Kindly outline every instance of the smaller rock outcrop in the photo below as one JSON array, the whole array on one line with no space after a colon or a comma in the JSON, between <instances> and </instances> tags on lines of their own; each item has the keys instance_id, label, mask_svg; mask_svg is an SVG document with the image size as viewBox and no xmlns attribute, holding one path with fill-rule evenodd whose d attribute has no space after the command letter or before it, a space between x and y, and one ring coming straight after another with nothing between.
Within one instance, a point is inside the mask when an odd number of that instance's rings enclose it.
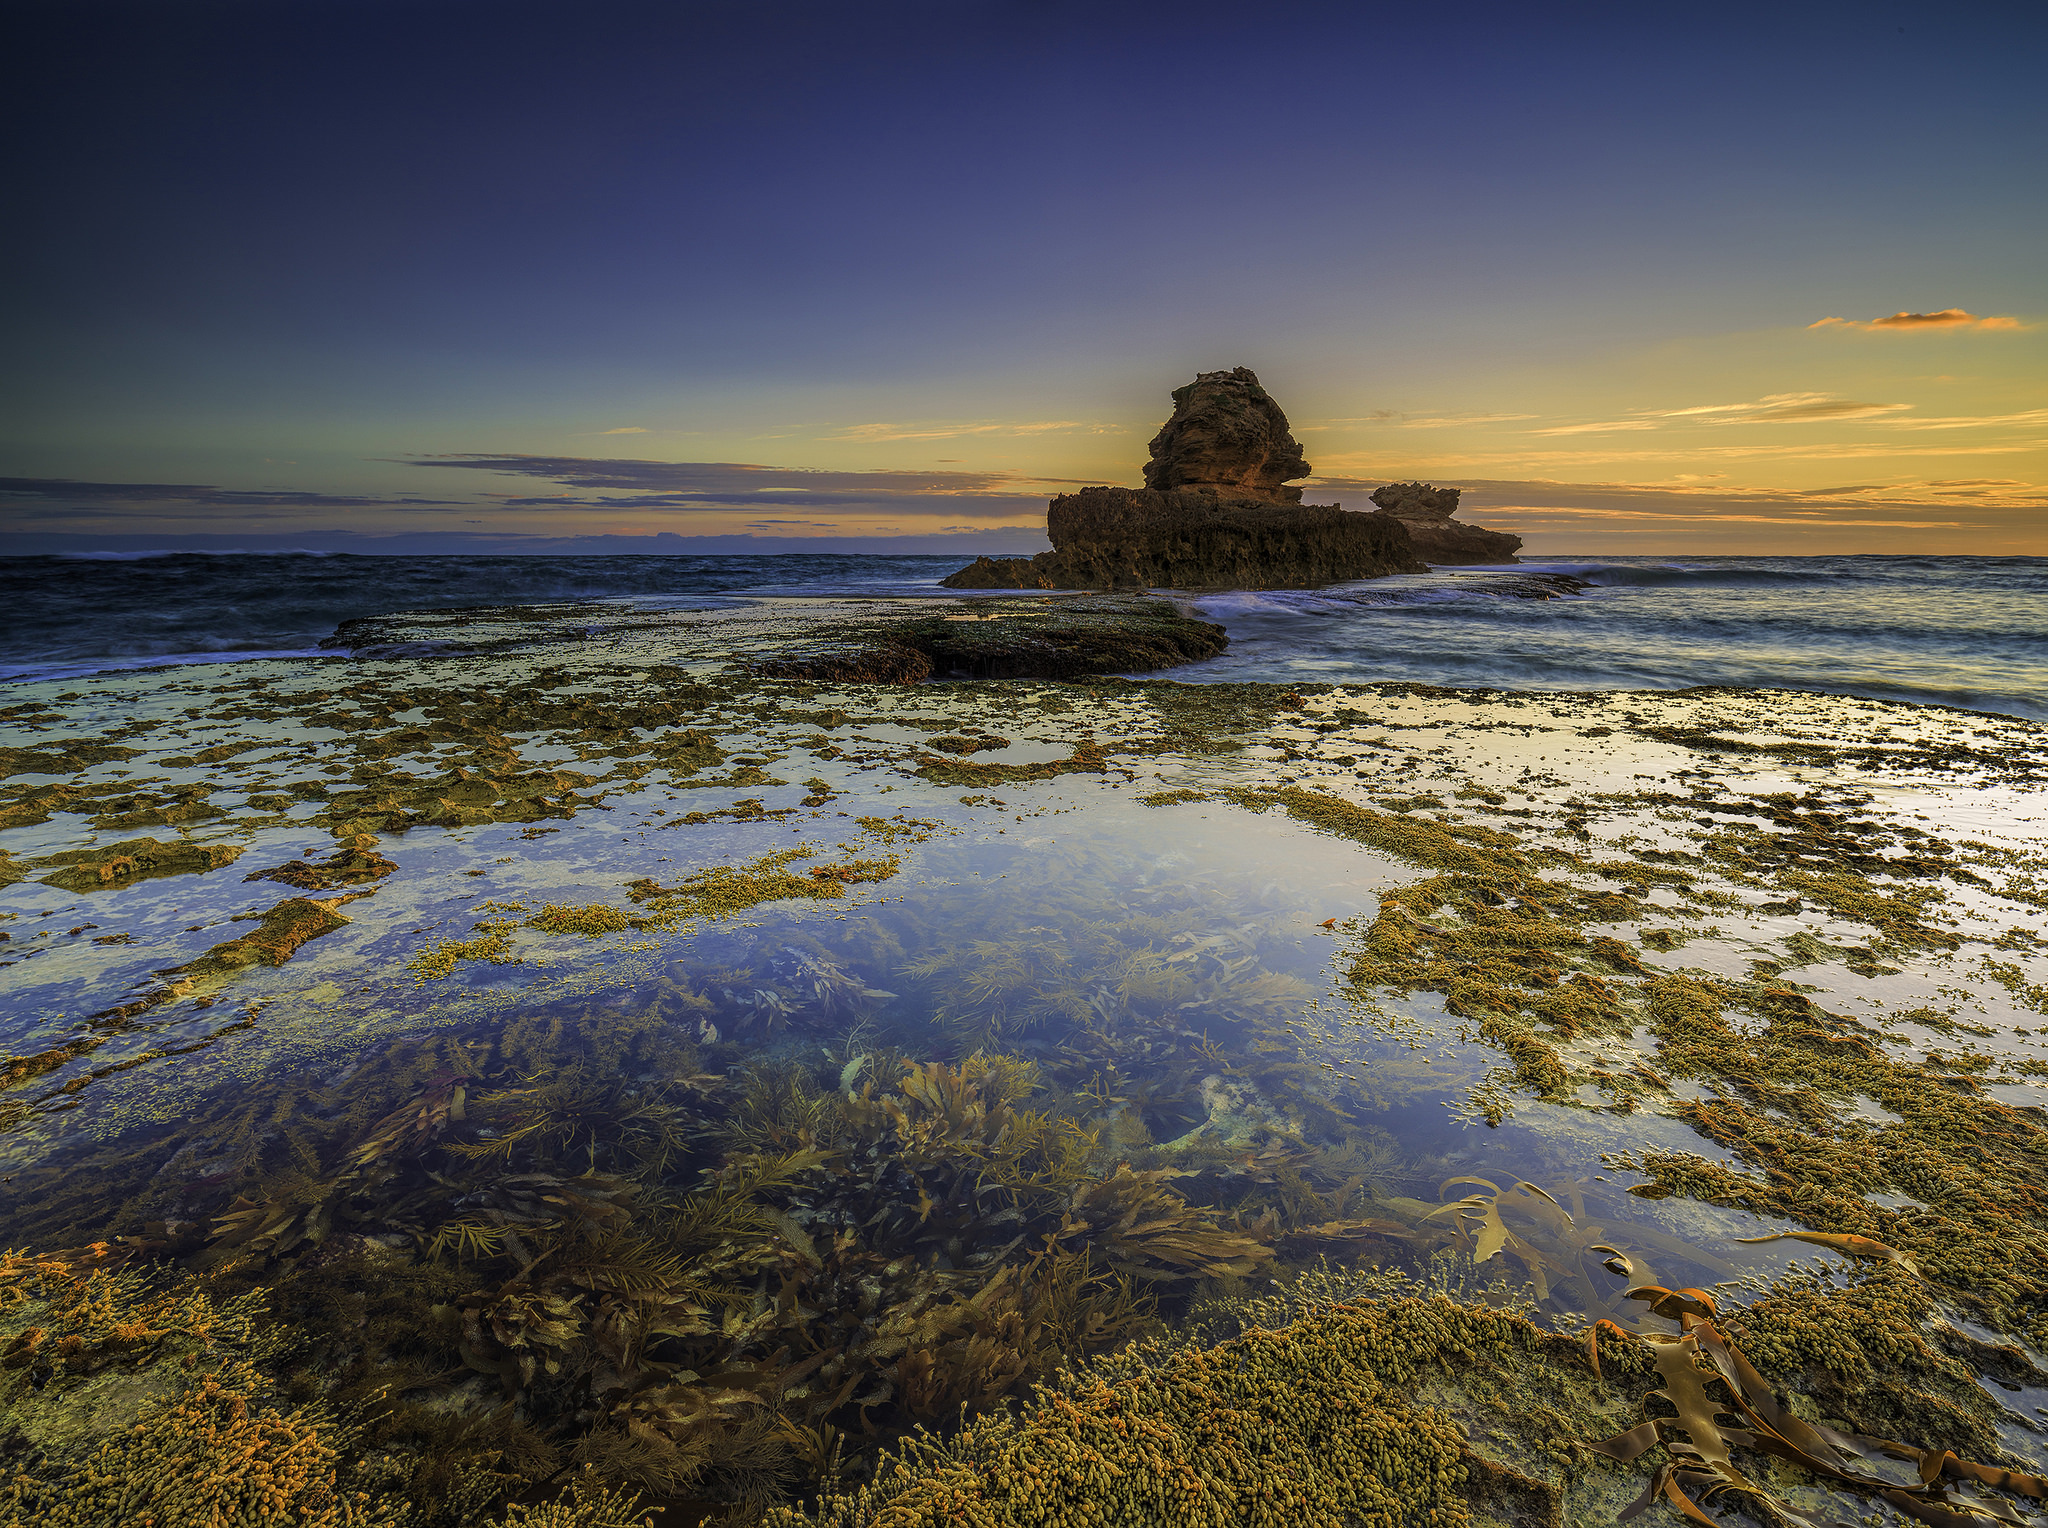
<instances>
[{"instance_id":1,"label":"smaller rock outcrop","mask_svg":"<svg viewBox=\"0 0 2048 1528\"><path fill-rule=\"evenodd\" d=\"M1440 565L1518 563L1517 553L1523 543L1520 537L1463 523L1452 523L1461 495L1461 488L1439 488L1427 483L1411 482L1386 485L1373 493L1370 500L1388 515L1401 520L1418 555L1428 563Z\"/></svg>"},{"instance_id":2,"label":"smaller rock outcrop","mask_svg":"<svg viewBox=\"0 0 2048 1528\"><path fill-rule=\"evenodd\" d=\"M887 612L801 637L784 656L756 665L755 672L767 677L846 683L914 684L930 678L1067 679L1177 667L1218 656L1229 644L1224 627L1194 618L1164 600L1124 594L1068 597L1052 601L963 601L933 613Z\"/></svg>"}]
</instances>

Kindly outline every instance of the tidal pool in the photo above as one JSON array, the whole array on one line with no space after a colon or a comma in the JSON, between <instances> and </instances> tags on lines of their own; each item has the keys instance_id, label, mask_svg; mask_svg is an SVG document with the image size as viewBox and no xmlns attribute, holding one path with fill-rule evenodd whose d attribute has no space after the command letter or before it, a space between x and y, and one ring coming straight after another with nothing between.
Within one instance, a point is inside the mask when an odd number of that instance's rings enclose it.
<instances>
[{"instance_id":1,"label":"tidal pool","mask_svg":"<svg viewBox=\"0 0 2048 1528\"><path fill-rule=\"evenodd\" d=\"M1950 1489L1847 1464L1855 1436L2038 1469L2035 1350L2048 1333L2044 1183L2043 733L2034 723L1827 696L1748 692L1558 694L1139 682L822 685L748 673L841 605L737 600L711 608L526 610L384 623L354 655L17 686L2 785L0 1231L7 1244L3 1451L34 1510L129 1468L223 1397L327 1442L326 1490L363 1520L624 1522L623 1490L683 1521L815 1497L820 1522L922 1522L937 1479L1017 1522L1066 1408L1135 1385L1172 1415L1191 1364L1243 1375L1258 1332L1380 1357L1314 1404L1382 1417L1451 1472L1375 1516L1340 1490L1327 1511L1392 1524L1448 1494L1473 1521L1602 1520L1657 1481L1749 1514L1887 1510L2027 1496L1971 1475ZM1747 1431L1688 1406L1645 1446L1735 1464L1703 1486L1596 1443L1637 1423L1672 1350L1719 1332L1847 1442L1830 1458L1735 1455L1778 1415L1754 1394L1716 1399Z\"/></svg>"}]
</instances>

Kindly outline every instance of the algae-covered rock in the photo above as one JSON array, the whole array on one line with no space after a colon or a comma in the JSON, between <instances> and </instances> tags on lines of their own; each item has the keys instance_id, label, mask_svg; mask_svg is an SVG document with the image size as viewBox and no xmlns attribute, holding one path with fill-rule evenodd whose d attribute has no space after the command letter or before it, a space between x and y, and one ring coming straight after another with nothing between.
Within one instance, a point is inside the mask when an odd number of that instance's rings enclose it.
<instances>
[{"instance_id":1,"label":"algae-covered rock","mask_svg":"<svg viewBox=\"0 0 2048 1528\"><path fill-rule=\"evenodd\" d=\"M136 755L140 750L90 739L78 739L37 748L0 748L0 779L29 774L70 775L100 763L124 760Z\"/></svg>"},{"instance_id":2,"label":"algae-covered rock","mask_svg":"<svg viewBox=\"0 0 2048 1528\"><path fill-rule=\"evenodd\" d=\"M1034 558L992 558L985 555L977 557L973 563L940 581L944 587L969 590L992 589L1051 589L1059 587L1050 571L1040 567Z\"/></svg>"},{"instance_id":3,"label":"algae-covered rock","mask_svg":"<svg viewBox=\"0 0 2048 1528\"><path fill-rule=\"evenodd\" d=\"M1064 679L1100 674L1149 671L1203 660L1223 652L1229 639L1221 626L1195 619L1163 599L1110 599L951 604L936 614L891 615L837 630L814 652L762 664L758 671L767 676L848 682L915 683L927 678Z\"/></svg>"},{"instance_id":4,"label":"algae-covered rock","mask_svg":"<svg viewBox=\"0 0 2048 1528\"><path fill-rule=\"evenodd\" d=\"M1091 1522L1178 1528L1228 1524L1341 1523L1366 1528L1469 1524L1473 1494L1500 1495L1502 1474L1512 1475L1538 1516L1554 1523L1561 1494L1552 1484L1483 1461L1448 1411L1413 1399L1421 1380L1444 1373L1465 1377L1476 1395L1502 1401L1525 1388L1534 1370L1559 1367L1572 1346L1512 1316L1457 1306L1442 1299L1339 1306L1218 1345L1112 1361L1064 1389L1045 1390L1025 1416L987 1418L949 1448L910 1443L866 1486L829 1494L814 1510L771 1513L776 1528L916 1528L968 1521L996 1528ZM1576 1408L1591 1414L1590 1393Z\"/></svg>"},{"instance_id":5,"label":"algae-covered rock","mask_svg":"<svg viewBox=\"0 0 2048 1528\"><path fill-rule=\"evenodd\" d=\"M90 1459L68 1470L20 1472L0 1499L0 1528L106 1528L115 1524L152 1525L157 1528L378 1528L402 1524L411 1513L403 1498L345 1490L336 1477L348 1466L342 1451L353 1443L353 1434L316 1411L264 1406L247 1392L261 1381L252 1371L231 1372L225 1377L209 1376L174 1400L154 1406L132 1427L109 1438Z\"/></svg>"},{"instance_id":6,"label":"algae-covered rock","mask_svg":"<svg viewBox=\"0 0 2048 1528\"><path fill-rule=\"evenodd\" d=\"M398 870L396 862L378 852L376 835L368 833L349 835L328 859L315 863L299 860L244 876L247 881L272 880L307 890L328 890L340 885L359 883L382 878Z\"/></svg>"},{"instance_id":7,"label":"algae-covered rock","mask_svg":"<svg viewBox=\"0 0 2048 1528\"><path fill-rule=\"evenodd\" d=\"M308 941L346 925L351 921L321 903L304 898L291 898L276 905L261 916L255 931L218 945L197 959L175 969L180 973L194 974L231 971L254 965L282 966Z\"/></svg>"},{"instance_id":8,"label":"algae-covered rock","mask_svg":"<svg viewBox=\"0 0 2048 1528\"><path fill-rule=\"evenodd\" d=\"M79 893L115 889L148 878L213 870L233 863L244 852L241 846L215 843L201 844L185 840L162 842L150 836L96 848L71 851L32 862L39 868L55 866L64 867L42 878L44 884Z\"/></svg>"}]
</instances>

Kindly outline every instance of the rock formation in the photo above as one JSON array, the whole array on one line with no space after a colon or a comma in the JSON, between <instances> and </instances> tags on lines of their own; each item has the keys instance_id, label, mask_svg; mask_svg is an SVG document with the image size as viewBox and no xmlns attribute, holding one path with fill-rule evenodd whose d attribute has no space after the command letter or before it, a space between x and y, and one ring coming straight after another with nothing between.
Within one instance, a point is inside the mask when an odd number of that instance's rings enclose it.
<instances>
[{"instance_id":1,"label":"rock formation","mask_svg":"<svg viewBox=\"0 0 2048 1528\"><path fill-rule=\"evenodd\" d=\"M1288 480L1307 476L1311 471L1281 409L1246 367L1198 375L1195 382L1172 392L1175 411L1149 445L1150 460L1144 470L1145 488L1159 491L1206 486L1276 502L1299 504L1302 490L1283 486Z\"/></svg>"},{"instance_id":2,"label":"rock formation","mask_svg":"<svg viewBox=\"0 0 2048 1528\"><path fill-rule=\"evenodd\" d=\"M1046 601L961 601L930 614L929 608L884 610L842 626L798 635L784 655L756 665L755 672L770 677L842 682L914 684L928 678L1071 679L1089 675L1142 672L1191 664L1220 654L1229 644L1224 627L1190 617L1165 600L1120 594Z\"/></svg>"},{"instance_id":3,"label":"rock formation","mask_svg":"<svg viewBox=\"0 0 2048 1528\"><path fill-rule=\"evenodd\" d=\"M1440 565L1516 563L1521 537L1450 520L1457 509L1462 490L1412 482L1387 485L1375 491L1370 498L1385 513L1402 521L1418 554L1428 563Z\"/></svg>"},{"instance_id":4,"label":"rock formation","mask_svg":"<svg viewBox=\"0 0 2048 1528\"><path fill-rule=\"evenodd\" d=\"M951 588L1297 588L1424 569L1401 522L1391 515L1345 512L1337 505L1302 505L1301 490L1284 484L1311 471L1282 411L1249 369L1205 373L1174 393L1175 411L1151 442L1144 489L1092 487L1050 501L1047 530L1054 549L1033 558L982 559L941 582Z\"/></svg>"}]
</instances>

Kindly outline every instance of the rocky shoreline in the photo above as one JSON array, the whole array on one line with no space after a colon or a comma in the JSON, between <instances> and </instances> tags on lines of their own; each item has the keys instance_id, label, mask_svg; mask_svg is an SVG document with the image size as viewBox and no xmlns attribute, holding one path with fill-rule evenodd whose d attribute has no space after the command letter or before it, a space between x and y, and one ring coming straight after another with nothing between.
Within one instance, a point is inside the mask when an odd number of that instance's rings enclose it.
<instances>
[{"instance_id":1,"label":"rocky shoreline","mask_svg":"<svg viewBox=\"0 0 2048 1528\"><path fill-rule=\"evenodd\" d=\"M394 617L355 629L359 654L22 685L1 744L7 975L20 985L0 1096L0 1221L20 1253L0 1257L0 1526L208 1522L194 1502L278 1479L270 1527L621 1528L657 1504L674 1520L832 1528L1072 1522L1108 1509L1173 1528L1341 1517L1392 1525L1411 1504L1477 1526L1613 1522L1646 1487L1784 1522L2013 1503L2045 1464L2008 1388L2045 1389L2044 987L2041 727L1986 715L1780 691L1525 693L1398 684L1204 685L1112 678L915 685L765 677L933 619L933 601L807 599L686 611L562 605ZM1017 642L1034 616L1144 624L1166 603L1131 596L957 601L959 641ZM306 908L332 915L247 962L227 952ZM1798 1422L1867 1450L1860 1462L1816 1450Z\"/></svg>"}]
</instances>

